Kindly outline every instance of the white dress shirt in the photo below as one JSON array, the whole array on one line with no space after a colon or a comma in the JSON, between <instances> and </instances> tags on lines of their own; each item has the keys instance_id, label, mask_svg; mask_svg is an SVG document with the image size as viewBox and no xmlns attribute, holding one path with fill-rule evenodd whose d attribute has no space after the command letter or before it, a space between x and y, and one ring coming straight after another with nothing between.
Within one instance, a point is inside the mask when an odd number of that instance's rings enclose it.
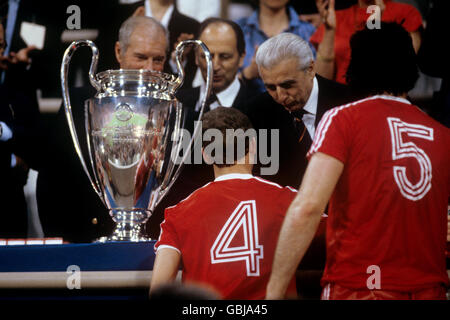
<instances>
[{"instance_id":1,"label":"white dress shirt","mask_svg":"<svg viewBox=\"0 0 450 320\"><path fill-rule=\"evenodd\" d=\"M167 29L174 9L174 5L173 4L169 6L161 20L160 23ZM153 15L151 9L150 0L146 0L148 1L145 1L145 15L153 18Z\"/></svg>"},{"instance_id":2,"label":"white dress shirt","mask_svg":"<svg viewBox=\"0 0 450 320\"><path fill-rule=\"evenodd\" d=\"M217 100L210 104L210 111L220 106L227 107L231 107L235 100L239 92L241 85L239 80L236 75L231 84L227 88L216 94ZM203 82L200 87L200 92L199 99L196 104L195 111L200 111L201 105L201 99L206 91L206 83Z\"/></svg>"},{"instance_id":3,"label":"white dress shirt","mask_svg":"<svg viewBox=\"0 0 450 320\"><path fill-rule=\"evenodd\" d=\"M315 138L314 137L315 131L315 122L317 114L318 95L319 91L317 79L314 76L313 83L313 87L311 91L310 95L303 109L303 110L307 112L303 115L302 120L310 135L311 139Z\"/></svg>"}]
</instances>

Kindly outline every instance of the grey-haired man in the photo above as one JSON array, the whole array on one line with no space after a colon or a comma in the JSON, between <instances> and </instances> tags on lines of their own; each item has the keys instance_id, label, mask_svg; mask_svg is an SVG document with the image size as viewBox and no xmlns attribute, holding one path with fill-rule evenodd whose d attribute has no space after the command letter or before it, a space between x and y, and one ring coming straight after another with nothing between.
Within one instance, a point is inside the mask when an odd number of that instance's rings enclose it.
<instances>
[{"instance_id":1,"label":"grey-haired man","mask_svg":"<svg viewBox=\"0 0 450 320\"><path fill-rule=\"evenodd\" d=\"M48 129L46 133L46 143L41 149L39 174L37 184L37 198L39 214L45 236L54 236L61 237L70 242L89 242L103 235L109 234L112 229L112 221L106 208L92 189L75 152L65 118L64 109L61 107L56 119ZM116 57L122 69L144 69L156 71L163 71L168 45L168 37L166 29L155 19L147 17L130 17L122 25L119 32L119 38L115 48ZM71 89L72 110L78 136L85 140L84 117L84 101L94 96L96 90L90 86ZM63 207L64 215L60 214ZM82 152L87 155L87 149ZM82 140L81 146L85 145Z\"/></svg>"},{"instance_id":2,"label":"grey-haired man","mask_svg":"<svg viewBox=\"0 0 450 320\"><path fill-rule=\"evenodd\" d=\"M257 49L256 60L259 72L267 90L250 103L246 112L256 129L279 129L279 171L274 175L263 176L264 178L282 185L288 185L298 188L307 165L306 154L309 148L317 126L324 113L333 107L355 100L351 97L349 89L345 86L316 75L314 58L308 43L298 36L290 33L282 33L267 40ZM255 166L257 171L260 166ZM259 174L258 170L255 174Z\"/></svg>"}]
</instances>

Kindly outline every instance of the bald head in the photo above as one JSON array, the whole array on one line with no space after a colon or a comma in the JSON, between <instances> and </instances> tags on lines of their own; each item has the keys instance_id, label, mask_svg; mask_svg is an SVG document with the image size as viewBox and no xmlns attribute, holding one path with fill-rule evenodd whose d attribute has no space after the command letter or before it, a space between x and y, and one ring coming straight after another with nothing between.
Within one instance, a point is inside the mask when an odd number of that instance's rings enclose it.
<instances>
[{"instance_id":1,"label":"bald head","mask_svg":"<svg viewBox=\"0 0 450 320\"><path fill-rule=\"evenodd\" d=\"M138 16L127 19L122 25L119 32L119 40L116 44L115 49L116 57L122 69L144 69L158 71L162 71L166 57L168 45L168 34L166 29L155 19L143 16Z\"/></svg>"},{"instance_id":2,"label":"bald head","mask_svg":"<svg viewBox=\"0 0 450 320\"><path fill-rule=\"evenodd\" d=\"M213 92L218 93L228 88L235 78L239 68L243 65L243 61L245 56L245 44L244 37L240 28L237 24L229 20L215 18L211 18L204 21L201 25L199 31L199 38L208 48L211 54L213 69ZM207 65L203 54L197 50L196 61L201 71L203 78L206 79L207 73Z\"/></svg>"}]
</instances>

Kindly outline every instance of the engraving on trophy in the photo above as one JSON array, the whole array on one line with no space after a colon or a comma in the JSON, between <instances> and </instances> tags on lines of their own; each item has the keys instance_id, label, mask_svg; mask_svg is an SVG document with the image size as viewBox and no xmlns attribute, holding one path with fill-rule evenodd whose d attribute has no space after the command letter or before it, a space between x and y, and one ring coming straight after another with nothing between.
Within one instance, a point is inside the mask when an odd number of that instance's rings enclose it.
<instances>
[{"instance_id":1,"label":"engraving on trophy","mask_svg":"<svg viewBox=\"0 0 450 320\"><path fill-rule=\"evenodd\" d=\"M115 117L120 121L126 121L130 120L133 115L133 110L131 106L127 103L121 103L115 107Z\"/></svg>"}]
</instances>

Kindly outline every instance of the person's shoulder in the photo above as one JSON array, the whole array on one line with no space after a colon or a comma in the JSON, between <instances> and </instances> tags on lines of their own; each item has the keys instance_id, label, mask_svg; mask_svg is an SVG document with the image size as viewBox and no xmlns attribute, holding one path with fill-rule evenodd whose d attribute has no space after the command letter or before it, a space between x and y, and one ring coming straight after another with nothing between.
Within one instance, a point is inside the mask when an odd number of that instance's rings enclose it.
<instances>
[{"instance_id":1,"label":"person's shoulder","mask_svg":"<svg viewBox=\"0 0 450 320\"><path fill-rule=\"evenodd\" d=\"M325 78L317 74L316 73L316 78L318 82L319 88L323 87L330 88L337 90L348 90L348 86L344 84Z\"/></svg>"},{"instance_id":2,"label":"person's shoulder","mask_svg":"<svg viewBox=\"0 0 450 320\"><path fill-rule=\"evenodd\" d=\"M200 87L185 87L187 88L182 88L176 93L176 97L179 99L185 98L194 94L198 95L200 91Z\"/></svg>"},{"instance_id":3,"label":"person's shoulder","mask_svg":"<svg viewBox=\"0 0 450 320\"><path fill-rule=\"evenodd\" d=\"M178 11L175 7L172 15L172 19L176 19L178 24L179 23L182 24L186 24L190 26L194 26L199 27L200 23L195 19L184 14Z\"/></svg>"},{"instance_id":4,"label":"person's shoulder","mask_svg":"<svg viewBox=\"0 0 450 320\"><path fill-rule=\"evenodd\" d=\"M317 80L319 89L319 104L324 104L328 107L332 107L346 104L351 102L356 101L362 98L362 96L353 90L347 85L339 83L335 81L324 78L319 75L315 75Z\"/></svg>"},{"instance_id":5,"label":"person's shoulder","mask_svg":"<svg viewBox=\"0 0 450 320\"><path fill-rule=\"evenodd\" d=\"M299 191L294 188L290 186L283 186L279 184L257 176L254 176L252 180L255 183L271 191L276 191L282 193L294 194L294 195Z\"/></svg>"},{"instance_id":6,"label":"person's shoulder","mask_svg":"<svg viewBox=\"0 0 450 320\"><path fill-rule=\"evenodd\" d=\"M243 113L247 115L250 119L255 127L262 125L268 121L273 122L280 118L282 113L284 112L284 108L282 106L275 102L268 92L262 92L264 93L259 93L255 96L247 100L244 107L242 109Z\"/></svg>"},{"instance_id":7,"label":"person's shoulder","mask_svg":"<svg viewBox=\"0 0 450 320\"><path fill-rule=\"evenodd\" d=\"M408 3L404 3L395 1L389 1L385 3L386 6L386 10L395 10L399 12L406 12L404 11L411 12L415 12L420 13L418 9L413 5Z\"/></svg>"},{"instance_id":8,"label":"person's shoulder","mask_svg":"<svg viewBox=\"0 0 450 320\"><path fill-rule=\"evenodd\" d=\"M181 103L189 105L191 107L193 107L192 104L196 105L195 104L200 97L200 87L196 87L192 88L183 88L179 90L176 94L176 97Z\"/></svg>"},{"instance_id":9,"label":"person's shoulder","mask_svg":"<svg viewBox=\"0 0 450 320\"><path fill-rule=\"evenodd\" d=\"M259 195L258 199L265 201L268 201L270 204L279 208L285 207L287 208L296 196L298 192L295 188L288 186L283 186L271 181L256 176L252 179L251 183L253 183L252 189Z\"/></svg>"},{"instance_id":10,"label":"person's shoulder","mask_svg":"<svg viewBox=\"0 0 450 320\"><path fill-rule=\"evenodd\" d=\"M274 106L278 106L278 104L270 95L267 91L263 92L259 92L254 95L250 100L249 98L248 105L249 109L258 109L258 111L260 111L266 109L270 109L274 107Z\"/></svg>"},{"instance_id":11,"label":"person's shoulder","mask_svg":"<svg viewBox=\"0 0 450 320\"><path fill-rule=\"evenodd\" d=\"M290 6L288 6L288 9L291 21L292 23L292 20L299 25L301 29L305 29L310 31L313 32L316 30L316 27L311 23L307 21L305 21L299 18L299 14L296 11L294 7Z\"/></svg>"},{"instance_id":12,"label":"person's shoulder","mask_svg":"<svg viewBox=\"0 0 450 320\"><path fill-rule=\"evenodd\" d=\"M239 80L240 86L239 91L237 97L244 98L246 102L250 101L256 97L261 93L256 87L247 81L243 81Z\"/></svg>"},{"instance_id":13,"label":"person's shoulder","mask_svg":"<svg viewBox=\"0 0 450 320\"><path fill-rule=\"evenodd\" d=\"M252 25L254 25L254 20L255 22L258 18L258 14L257 10L254 10L250 15L234 20L244 31L246 27L247 28L248 28Z\"/></svg>"},{"instance_id":14,"label":"person's shoulder","mask_svg":"<svg viewBox=\"0 0 450 320\"><path fill-rule=\"evenodd\" d=\"M413 5L405 3L402 3L390 1L386 3L386 8L385 10L387 15L390 16L395 21L400 24L409 32L413 32L422 26L422 16L419 10Z\"/></svg>"},{"instance_id":15,"label":"person's shoulder","mask_svg":"<svg viewBox=\"0 0 450 320\"><path fill-rule=\"evenodd\" d=\"M185 212L193 205L198 205L199 201L203 199L210 199L209 195L214 194L213 186L213 182L209 182L201 187L193 191L191 194L174 205L166 208L166 212L173 213L181 212Z\"/></svg>"}]
</instances>

